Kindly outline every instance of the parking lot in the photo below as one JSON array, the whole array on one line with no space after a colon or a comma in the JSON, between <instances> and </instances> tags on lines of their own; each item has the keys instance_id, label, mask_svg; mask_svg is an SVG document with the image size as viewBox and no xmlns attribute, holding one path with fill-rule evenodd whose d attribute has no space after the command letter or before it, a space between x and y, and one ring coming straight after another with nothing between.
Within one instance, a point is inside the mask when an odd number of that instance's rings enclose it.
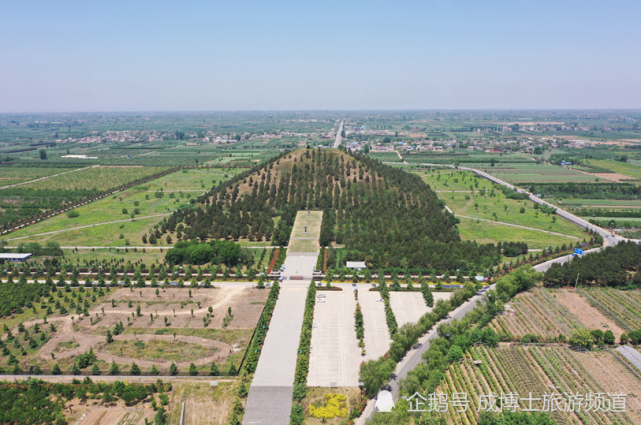
<instances>
[{"instance_id":1,"label":"parking lot","mask_svg":"<svg viewBox=\"0 0 641 425\"><path fill-rule=\"evenodd\" d=\"M385 315L384 303L376 301L381 295L377 292L370 292L371 285L358 285L360 303L364 317L365 345L366 353L364 360L375 359L386 353L389 349L391 342Z\"/></svg>"},{"instance_id":2,"label":"parking lot","mask_svg":"<svg viewBox=\"0 0 641 425\"><path fill-rule=\"evenodd\" d=\"M418 292L390 292L390 303L399 327L406 323L415 323L426 313L432 310L425 303L422 293ZM449 299L452 293L450 292L433 292L434 302L441 299L445 300Z\"/></svg>"},{"instance_id":3,"label":"parking lot","mask_svg":"<svg viewBox=\"0 0 641 425\"><path fill-rule=\"evenodd\" d=\"M349 289L342 291L317 291L318 296L314 312L314 323L312 331L310 366L307 385L323 387L336 386L342 387L349 386L358 386L358 375L360 362L363 360L354 328L354 313L356 305L353 294ZM325 302L318 302L319 298Z\"/></svg>"}]
</instances>

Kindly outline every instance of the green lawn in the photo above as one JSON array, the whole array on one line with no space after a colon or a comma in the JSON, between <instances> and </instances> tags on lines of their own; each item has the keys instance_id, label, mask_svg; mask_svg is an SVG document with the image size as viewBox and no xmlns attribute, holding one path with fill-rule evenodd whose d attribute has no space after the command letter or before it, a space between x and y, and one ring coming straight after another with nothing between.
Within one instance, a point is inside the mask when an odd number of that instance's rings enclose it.
<instances>
[{"instance_id":1,"label":"green lawn","mask_svg":"<svg viewBox=\"0 0 641 425\"><path fill-rule=\"evenodd\" d=\"M516 242L526 242L529 249L541 249L545 247L561 245L564 243L576 243L577 239L565 238L540 232L492 223L480 221L478 224L476 220L464 218L460 218L459 228L461 239L475 241L479 243L494 243L511 241Z\"/></svg>"},{"instance_id":2,"label":"green lawn","mask_svg":"<svg viewBox=\"0 0 641 425\"><path fill-rule=\"evenodd\" d=\"M479 191L483 189L488 190L493 189L493 184L488 180L481 177L477 177L474 173L463 171L457 171L449 169L437 169L431 172L420 170L414 172L420 176L425 182L429 184L432 189L436 191Z\"/></svg>"},{"instance_id":3,"label":"green lawn","mask_svg":"<svg viewBox=\"0 0 641 425\"><path fill-rule=\"evenodd\" d=\"M320 235L320 231L322 220L322 211L312 211L310 218L307 211L298 211L291 235L292 238L315 238L314 240L302 239L291 239L288 249L289 252L315 252L320 250L318 239ZM307 226L307 233L303 232Z\"/></svg>"},{"instance_id":4,"label":"green lawn","mask_svg":"<svg viewBox=\"0 0 641 425\"><path fill-rule=\"evenodd\" d=\"M488 180L474 177L474 173L450 170L439 170L432 172L417 172L438 194L439 198L445 201L446 205L458 216L472 217L472 219L460 218L459 228L462 239L488 242L525 241L533 247L540 247L554 245L577 240L572 238L566 238L535 231L481 221L477 224L474 218L519 225L576 237L582 240L586 235L582 229L561 218L544 214L534 208L534 203L528 200L517 200L509 199Z\"/></svg>"},{"instance_id":5,"label":"green lawn","mask_svg":"<svg viewBox=\"0 0 641 425\"><path fill-rule=\"evenodd\" d=\"M64 213L24 228L5 236L0 240L6 240L9 245L32 242L44 243L51 240L57 242L62 246L124 246L127 239L131 245L140 246L142 243L141 238L153 225L179 207L188 203L191 198L199 196L212 186L212 181L220 182L232 177L238 170L220 170L190 169L174 173L140 186L135 187L111 197L105 198L75 209L80 215L75 218L69 218ZM154 196L161 188L165 195L159 199ZM133 222L130 216L136 209L140 210ZM36 236L45 232L61 231L59 233ZM118 223L100 225L96 224L125 220ZM74 228L88 225L93 226L74 230ZM127 214L123 214L123 209L127 209Z\"/></svg>"}]
</instances>

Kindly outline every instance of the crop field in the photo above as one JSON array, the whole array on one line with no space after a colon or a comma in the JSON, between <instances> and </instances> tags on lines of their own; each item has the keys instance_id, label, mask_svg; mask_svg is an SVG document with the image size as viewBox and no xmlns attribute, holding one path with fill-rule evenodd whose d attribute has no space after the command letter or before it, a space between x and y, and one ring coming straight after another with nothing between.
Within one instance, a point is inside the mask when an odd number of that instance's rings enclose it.
<instances>
[{"instance_id":1,"label":"crop field","mask_svg":"<svg viewBox=\"0 0 641 425\"><path fill-rule=\"evenodd\" d=\"M616 161L606 160L600 160L592 159L587 161L591 165L608 169L614 172L627 176L631 179L641 179L641 166L634 163L625 163Z\"/></svg>"},{"instance_id":2,"label":"crop field","mask_svg":"<svg viewBox=\"0 0 641 425\"><path fill-rule=\"evenodd\" d=\"M541 183L546 182L554 183L569 182L595 182L596 177L567 168L553 165L543 164L539 165L535 164L502 164L493 167L487 166L482 170L506 182L514 184L518 184L526 182L537 182Z\"/></svg>"},{"instance_id":3,"label":"crop field","mask_svg":"<svg viewBox=\"0 0 641 425\"><path fill-rule=\"evenodd\" d=\"M461 362L455 363L448 368L441 386L437 391L450 395L457 392L467 393L470 401L467 411L461 413L455 408L450 408L446 414L449 423L458 424L477 424L479 419L479 395L517 393L521 398L530 397L541 399L546 394L559 393L566 397L569 392L583 394L609 392L630 394L626 401L627 412L623 413L596 411L564 411L566 406L565 402L560 403L560 409L551 413L552 418L560 424L592 424L637 423L641 422L641 403L635 395L641 391L641 378L635 373L612 351L578 353L561 346L510 346L493 349L482 347L472 347ZM532 407L539 410L543 409L542 400L532 401ZM528 407L528 402L521 400L519 404L521 408ZM502 410L506 410L505 403ZM477 366L474 361L480 362Z\"/></svg>"},{"instance_id":4,"label":"crop field","mask_svg":"<svg viewBox=\"0 0 641 425\"><path fill-rule=\"evenodd\" d=\"M108 190L149 176L166 170L168 168L160 167L92 167L92 168L32 183L22 186L23 189L44 190L75 190L92 189L102 191Z\"/></svg>"},{"instance_id":5,"label":"crop field","mask_svg":"<svg viewBox=\"0 0 641 425\"><path fill-rule=\"evenodd\" d=\"M61 214L11 233L2 238L11 245L32 242L44 243L51 240L57 242L62 246L89 246L93 247L136 246L142 246L142 237L150 227L174 210L189 203L192 198L198 196L210 188L214 183L219 184L236 174L239 170L199 169L187 169L168 175L147 183L127 190L116 195L93 202L75 209L80 215L74 218ZM166 241L162 241L158 244L163 245ZM130 214L134 214L133 221Z\"/></svg>"},{"instance_id":6,"label":"crop field","mask_svg":"<svg viewBox=\"0 0 641 425\"><path fill-rule=\"evenodd\" d=\"M0 187L11 185L50 176L67 172L73 170L73 168L49 168L41 167L43 168L35 167L2 167L0 170Z\"/></svg>"},{"instance_id":7,"label":"crop field","mask_svg":"<svg viewBox=\"0 0 641 425\"><path fill-rule=\"evenodd\" d=\"M518 241L527 242L530 248L540 248L567 243L573 243L586 237L585 232L576 225L552 215L547 215L534 208L535 204L528 200L516 200L507 198L499 188L486 179L476 177L472 172L454 171L438 171L434 172L416 172L435 190L439 196L461 221L459 227L462 239L486 243L495 243L499 241ZM526 227L520 228L500 224L505 223ZM552 232L557 234L544 233Z\"/></svg>"},{"instance_id":8,"label":"crop field","mask_svg":"<svg viewBox=\"0 0 641 425\"><path fill-rule=\"evenodd\" d=\"M9 317L0 319L0 325L7 324L16 336L15 342L8 344L9 354L0 357L0 367L5 371L13 369L10 353L19 359L23 367L39 365L46 374L57 362L64 373L68 372L79 356L92 348L97 357L97 366L106 375L113 361L121 367L120 371L127 372L134 361L146 375L154 366L163 374L168 374L171 362L175 363L181 373L185 375L191 363L195 364L202 375L207 373L212 362L217 363L220 370L225 374L232 364L238 369L268 295L268 291L242 287L223 287L214 289L165 288L125 288L105 293L97 298L93 288L82 293L80 288L74 288L69 293L59 290L50 298L37 303L35 315L42 317L47 308L55 310L47 312L47 324L31 315L19 318L24 327L23 331L18 330L16 320ZM87 316L75 312L74 302L82 304L87 299ZM108 330L114 335L110 343L105 336ZM123 329L118 333L115 326L123 323ZM57 304L68 309L62 311Z\"/></svg>"},{"instance_id":9,"label":"crop field","mask_svg":"<svg viewBox=\"0 0 641 425\"><path fill-rule=\"evenodd\" d=\"M385 162L401 162L401 160L397 154L398 153L392 152L370 152L368 155L373 158L380 161Z\"/></svg>"},{"instance_id":10,"label":"crop field","mask_svg":"<svg viewBox=\"0 0 641 425\"><path fill-rule=\"evenodd\" d=\"M641 208L641 200L615 200L581 199L570 199L562 201L566 205L578 206L583 205L592 207L623 208Z\"/></svg>"},{"instance_id":11,"label":"crop field","mask_svg":"<svg viewBox=\"0 0 641 425\"><path fill-rule=\"evenodd\" d=\"M504 332L510 335L512 339L520 340L527 334L539 336L543 340L552 341L560 335L570 336L572 330L586 327L570 310L556 300L556 295L544 288L536 288L531 292L525 292L519 294L509 302L515 314L499 315L492 321L491 326L499 333Z\"/></svg>"},{"instance_id":12,"label":"crop field","mask_svg":"<svg viewBox=\"0 0 641 425\"><path fill-rule=\"evenodd\" d=\"M620 327L628 332L641 329L641 295L636 291L622 291L609 288L589 289L579 290L579 294L584 297L588 304L595 308L605 316L614 321Z\"/></svg>"},{"instance_id":13,"label":"crop field","mask_svg":"<svg viewBox=\"0 0 641 425\"><path fill-rule=\"evenodd\" d=\"M580 295L578 291L563 288L565 289L548 289L553 296L555 300L564 306L571 313L587 328L592 329L611 330L614 334L617 341L620 337L626 331L620 327L614 319L605 315L597 309L591 306L586 298Z\"/></svg>"}]
</instances>

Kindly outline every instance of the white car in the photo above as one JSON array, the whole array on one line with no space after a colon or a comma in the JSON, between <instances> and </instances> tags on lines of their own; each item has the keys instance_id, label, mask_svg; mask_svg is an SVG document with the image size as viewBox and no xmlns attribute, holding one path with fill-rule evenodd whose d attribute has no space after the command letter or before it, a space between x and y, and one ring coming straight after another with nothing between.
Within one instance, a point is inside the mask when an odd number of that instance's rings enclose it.
<instances>
[{"instance_id":1,"label":"white car","mask_svg":"<svg viewBox=\"0 0 641 425\"><path fill-rule=\"evenodd\" d=\"M385 301L381 298L377 298L376 301L377 302L383 302Z\"/></svg>"},{"instance_id":2,"label":"white car","mask_svg":"<svg viewBox=\"0 0 641 425\"><path fill-rule=\"evenodd\" d=\"M324 303L327 301L323 298L320 298L316 300L318 301L316 302L320 303Z\"/></svg>"},{"instance_id":3,"label":"white car","mask_svg":"<svg viewBox=\"0 0 641 425\"><path fill-rule=\"evenodd\" d=\"M326 298L326 294L317 294L317 298Z\"/></svg>"}]
</instances>

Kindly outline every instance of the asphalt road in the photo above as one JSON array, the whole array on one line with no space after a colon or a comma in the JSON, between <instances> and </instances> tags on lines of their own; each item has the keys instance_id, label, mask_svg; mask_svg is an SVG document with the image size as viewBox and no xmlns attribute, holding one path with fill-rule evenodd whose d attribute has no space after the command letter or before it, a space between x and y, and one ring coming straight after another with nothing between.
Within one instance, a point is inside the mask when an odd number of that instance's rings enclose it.
<instances>
[{"instance_id":1,"label":"asphalt road","mask_svg":"<svg viewBox=\"0 0 641 425\"><path fill-rule=\"evenodd\" d=\"M339 128L337 132L336 138L334 144L333 148L338 148L340 145L342 141L342 136L341 136L343 128L343 121L341 121Z\"/></svg>"}]
</instances>

